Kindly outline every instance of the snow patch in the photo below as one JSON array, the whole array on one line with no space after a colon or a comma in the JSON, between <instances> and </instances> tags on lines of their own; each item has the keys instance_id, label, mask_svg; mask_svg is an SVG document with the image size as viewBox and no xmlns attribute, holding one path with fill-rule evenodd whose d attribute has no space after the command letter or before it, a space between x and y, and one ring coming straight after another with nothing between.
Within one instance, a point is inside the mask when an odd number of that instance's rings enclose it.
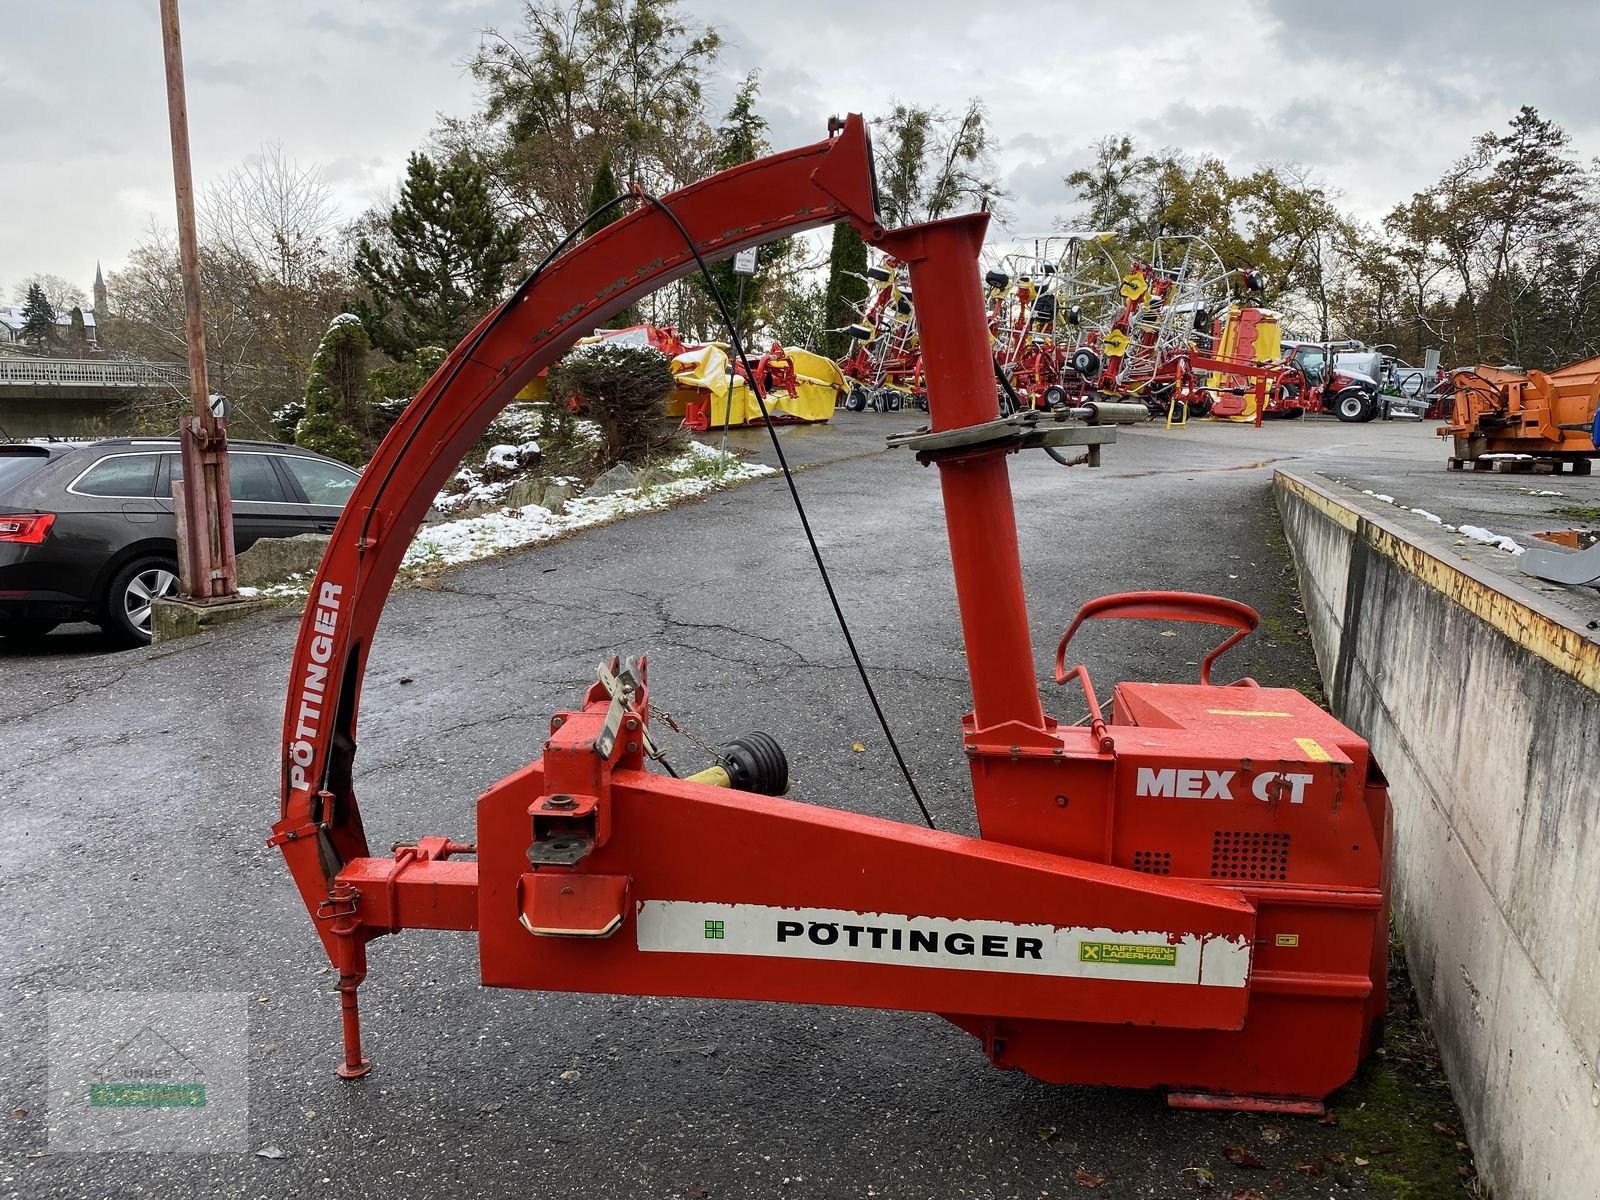
<instances>
[{"instance_id":1,"label":"snow patch","mask_svg":"<svg viewBox=\"0 0 1600 1200\"><path fill-rule=\"evenodd\" d=\"M1425 509L1406 506L1396 501L1394 497L1363 488L1362 494L1376 501L1395 505L1434 524L1440 525L1443 530L1460 534L1477 542L1496 547L1513 555L1524 554L1524 547L1508 536L1500 535L1482 527L1473 525L1456 526L1445 523L1441 517ZM1503 455L1500 457L1529 457L1526 455Z\"/></svg>"},{"instance_id":2,"label":"snow patch","mask_svg":"<svg viewBox=\"0 0 1600 1200\"><path fill-rule=\"evenodd\" d=\"M515 481L510 479L495 481L485 480L480 470L463 467L456 472L455 479L459 482L460 490L440 492L433 501L433 507L436 511L447 514L472 506L492 505L503 499Z\"/></svg>"},{"instance_id":3,"label":"snow patch","mask_svg":"<svg viewBox=\"0 0 1600 1200\"><path fill-rule=\"evenodd\" d=\"M690 440L686 448L686 458L700 458L712 460L718 460L732 457L715 447L708 444Z\"/></svg>"},{"instance_id":4,"label":"snow patch","mask_svg":"<svg viewBox=\"0 0 1600 1200\"><path fill-rule=\"evenodd\" d=\"M1463 524L1458 529L1459 533L1475 541L1496 547L1514 555L1524 554L1524 548L1510 537L1496 534L1486 528Z\"/></svg>"},{"instance_id":5,"label":"snow patch","mask_svg":"<svg viewBox=\"0 0 1600 1200\"><path fill-rule=\"evenodd\" d=\"M490 448L485 457L484 463L485 467L498 467L504 469L514 470L520 466L521 462L518 448L510 445L497 445Z\"/></svg>"},{"instance_id":6,"label":"snow patch","mask_svg":"<svg viewBox=\"0 0 1600 1200\"><path fill-rule=\"evenodd\" d=\"M403 559L402 568L441 567L478 560L512 549L526 547L628 515L664 509L679 500L701 495L726 485L773 474L775 469L762 464L745 463L704 446L686 452L668 467L687 470L687 465L710 456L725 461L726 470L715 476L678 479L644 488L624 489L605 496L577 498L567 501L559 513L539 505L510 508L432 525L421 529Z\"/></svg>"}]
</instances>

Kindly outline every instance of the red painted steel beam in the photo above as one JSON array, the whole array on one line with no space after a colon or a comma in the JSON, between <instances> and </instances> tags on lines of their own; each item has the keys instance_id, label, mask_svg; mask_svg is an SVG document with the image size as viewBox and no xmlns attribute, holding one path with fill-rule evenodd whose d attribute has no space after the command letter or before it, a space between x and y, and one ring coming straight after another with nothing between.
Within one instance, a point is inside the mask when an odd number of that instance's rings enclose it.
<instances>
[{"instance_id":1,"label":"red painted steel beam","mask_svg":"<svg viewBox=\"0 0 1600 1200\"><path fill-rule=\"evenodd\" d=\"M1044 722L1028 625L1014 507L1005 452L992 451L939 461L939 472L978 731L1016 723L1043 733ZM907 262L918 309L932 429L940 432L981 424L998 419L994 370L977 259L988 223L987 213L976 213L895 231L880 240L881 249Z\"/></svg>"},{"instance_id":2,"label":"red painted steel beam","mask_svg":"<svg viewBox=\"0 0 1600 1200\"><path fill-rule=\"evenodd\" d=\"M399 860L391 858L357 858L344 866L336 882L355 888L361 898L356 913L361 926L384 933L404 928L475 931L478 923L478 868L475 862L450 860Z\"/></svg>"},{"instance_id":3,"label":"red painted steel beam","mask_svg":"<svg viewBox=\"0 0 1600 1200\"><path fill-rule=\"evenodd\" d=\"M634 770L616 770L609 785L614 834L572 870L529 866L529 807L555 786L536 763L489 789L478 803L480 965L486 985L579 992L747 999L1194 1029L1238 1030L1244 1022L1257 920L1255 907L1238 892L784 799L737 792ZM537 936L522 920L531 879L548 876L573 883L598 877L627 881L615 931L603 937ZM1118 966L1096 962L1083 945L1154 946L1153 964ZM912 941L913 931L940 938L937 947Z\"/></svg>"},{"instance_id":4,"label":"red painted steel beam","mask_svg":"<svg viewBox=\"0 0 1600 1200\"><path fill-rule=\"evenodd\" d=\"M283 736L280 819L273 830L308 908L315 911L342 865L368 853L351 779L361 682L372 637L401 561L435 494L497 413L578 339L636 300L695 269L694 258L668 217L646 205L584 240L552 263L534 285L493 312L443 363L380 446L348 501L317 574L295 651ZM870 145L862 118L853 114L830 139L730 169L665 197L707 260L719 260L749 246L846 219L878 239Z\"/></svg>"}]
</instances>

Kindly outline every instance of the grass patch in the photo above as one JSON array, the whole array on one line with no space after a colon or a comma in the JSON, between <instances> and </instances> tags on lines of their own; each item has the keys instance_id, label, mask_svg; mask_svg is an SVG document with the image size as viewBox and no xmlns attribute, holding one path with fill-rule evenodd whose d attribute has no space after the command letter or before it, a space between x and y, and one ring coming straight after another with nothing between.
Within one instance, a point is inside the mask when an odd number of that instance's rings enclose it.
<instances>
[{"instance_id":1,"label":"grass patch","mask_svg":"<svg viewBox=\"0 0 1600 1200\"><path fill-rule=\"evenodd\" d=\"M1600 523L1600 506L1566 506L1553 509L1552 514L1576 521L1595 523Z\"/></svg>"},{"instance_id":2,"label":"grass patch","mask_svg":"<svg viewBox=\"0 0 1600 1200\"><path fill-rule=\"evenodd\" d=\"M1478 1182L1460 1116L1449 1088L1429 1025L1420 1011L1399 938L1390 939L1388 1006L1382 1045L1361 1068L1355 1080L1330 1098L1329 1104L1350 1142L1349 1161L1366 1168L1369 1182L1397 1200L1439 1200L1488 1195Z\"/></svg>"},{"instance_id":3,"label":"grass patch","mask_svg":"<svg viewBox=\"0 0 1600 1200\"><path fill-rule=\"evenodd\" d=\"M678 460L687 460L687 468L676 472L679 478L719 480L729 475L732 470L743 464L732 452L715 456L699 453L688 452L686 448L680 447L681 453L669 456L662 462L672 462Z\"/></svg>"},{"instance_id":4,"label":"grass patch","mask_svg":"<svg viewBox=\"0 0 1600 1200\"><path fill-rule=\"evenodd\" d=\"M1262 535L1270 558L1264 568L1274 580L1274 602L1262 615L1261 625L1255 637L1264 638L1284 651L1283 661L1296 663L1294 677L1286 682L1324 710L1329 710L1329 705L1317 667L1299 587L1298 573L1273 494L1269 488L1265 505Z\"/></svg>"}]
</instances>

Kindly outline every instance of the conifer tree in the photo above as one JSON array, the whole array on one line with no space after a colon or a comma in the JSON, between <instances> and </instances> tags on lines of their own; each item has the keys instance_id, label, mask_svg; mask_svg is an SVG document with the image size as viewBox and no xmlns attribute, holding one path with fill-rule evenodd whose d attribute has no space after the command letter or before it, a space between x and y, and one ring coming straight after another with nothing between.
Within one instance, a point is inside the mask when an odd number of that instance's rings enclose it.
<instances>
[{"instance_id":1,"label":"conifer tree","mask_svg":"<svg viewBox=\"0 0 1600 1200\"><path fill-rule=\"evenodd\" d=\"M594 212L621 193L608 155L602 155L595 174L589 204L589 212ZM626 206L619 205L588 221L584 227L584 237L591 237L627 213ZM631 305L606 322L606 328L622 329L639 323L639 313Z\"/></svg>"},{"instance_id":2,"label":"conifer tree","mask_svg":"<svg viewBox=\"0 0 1600 1200\"><path fill-rule=\"evenodd\" d=\"M755 111L755 105L759 95L759 72L751 71L737 90L730 106L717 130L720 147L715 163L719 171L752 161L770 149L765 136L769 123ZM789 269L793 241L783 239L759 247L756 273L745 281L744 327L740 332L745 341L745 349L753 360L760 352L746 336L751 327L770 323L772 306L769 302L773 285ZM740 290L740 282L731 257L709 265L709 272L731 313L737 318L736 305ZM715 338L724 337L719 316L714 314ZM704 286L704 280L695 275L696 282Z\"/></svg>"},{"instance_id":3,"label":"conifer tree","mask_svg":"<svg viewBox=\"0 0 1600 1200\"><path fill-rule=\"evenodd\" d=\"M364 396L369 338L359 319L352 314L341 314L333 320L314 357L305 395L304 414L295 428L295 444L359 466L366 458L366 448L357 430L370 427Z\"/></svg>"},{"instance_id":4,"label":"conifer tree","mask_svg":"<svg viewBox=\"0 0 1600 1200\"><path fill-rule=\"evenodd\" d=\"M41 347L54 339L56 313L38 282L29 285L22 311L24 323L21 332L22 339Z\"/></svg>"},{"instance_id":5,"label":"conifer tree","mask_svg":"<svg viewBox=\"0 0 1600 1200\"><path fill-rule=\"evenodd\" d=\"M595 173L589 204L589 212L594 212L621 194L608 156L603 156ZM585 237L591 237L623 215L623 211L619 205L601 216L593 218L586 223L584 230Z\"/></svg>"},{"instance_id":6,"label":"conifer tree","mask_svg":"<svg viewBox=\"0 0 1600 1200\"><path fill-rule=\"evenodd\" d=\"M869 284L865 276L867 265L867 247L859 232L848 222L841 222L834 227L828 279L825 296L825 331L823 335L824 355L836 359L843 357L850 340L838 330L858 319L860 306L868 294Z\"/></svg>"},{"instance_id":7,"label":"conifer tree","mask_svg":"<svg viewBox=\"0 0 1600 1200\"><path fill-rule=\"evenodd\" d=\"M376 345L397 359L425 345L455 345L490 307L499 301L520 250L517 231L497 217L483 172L463 157L439 165L423 153L413 153L408 161L407 178L386 222L391 247L376 247L368 237L359 242L354 268L367 293L354 307Z\"/></svg>"}]
</instances>

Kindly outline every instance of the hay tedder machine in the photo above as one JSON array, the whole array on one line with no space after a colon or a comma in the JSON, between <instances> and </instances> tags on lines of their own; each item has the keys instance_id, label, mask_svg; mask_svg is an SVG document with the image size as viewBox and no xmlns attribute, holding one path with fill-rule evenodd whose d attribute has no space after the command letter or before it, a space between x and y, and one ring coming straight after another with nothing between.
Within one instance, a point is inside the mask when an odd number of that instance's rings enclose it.
<instances>
[{"instance_id":1,"label":"hay tedder machine","mask_svg":"<svg viewBox=\"0 0 1600 1200\"><path fill-rule=\"evenodd\" d=\"M842 330L850 339L849 350L837 365L846 382L842 398L843 406L856 413L871 408L880 411L897 411L909 405L926 409L921 349L911 286L906 264L887 254L867 269L868 295L857 320Z\"/></svg>"},{"instance_id":2,"label":"hay tedder machine","mask_svg":"<svg viewBox=\"0 0 1600 1200\"><path fill-rule=\"evenodd\" d=\"M1031 255L1020 253L1005 256L997 269L986 270L983 279L990 334L999 370L1020 402L1027 407L1053 409L1085 399L1093 390L1102 370L1102 356L1097 346L1117 292L1119 272L1105 245L1114 234L1093 231L1036 237Z\"/></svg>"},{"instance_id":3,"label":"hay tedder machine","mask_svg":"<svg viewBox=\"0 0 1600 1200\"><path fill-rule=\"evenodd\" d=\"M661 199L635 189L636 209L544 263L450 355L385 439L349 501L314 582L296 648L283 736L281 813L272 831L339 981L347 1078L368 1073L357 1009L371 942L408 929L453 930L476 938L482 983L506 988L842 1005L936 1013L972 1035L992 1063L1054 1082L1163 1088L1174 1105L1316 1112L1372 1047L1385 1002L1390 821L1385 785L1364 742L1296 692L1214 680L1217 658L1257 626L1257 614L1235 601L1178 592L1127 593L1087 603L1068 624L1055 653L1055 681L1088 702L1088 718L1075 726L1046 714L1030 637L1008 465L1014 451L1113 442L1117 431L1030 409L999 420L978 260L988 216L973 214L890 231L879 226L866 126L852 115L816 144L745 163ZM903 263L916 295L931 428L900 440L939 476L973 699L960 731L981 836L959 835L785 799L787 766L770 736L740 738L696 777L656 773L648 671L642 659L613 660L573 708L553 714L534 761L483 793L470 842L428 832L382 855L369 848L357 802L357 718L367 655L400 561L438 488L498 410L580 335L660 285L751 245L840 221L852 221L873 246ZM1190 684L1118 683L1104 712L1087 670L1068 655L1085 621L1114 618L1201 623L1227 632Z\"/></svg>"},{"instance_id":4,"label":"hay tedder machine","mask_svg":"<svg viewBox=\"0 0 1600 1200\"><path fill-rule=\"evenodd\" d=\"M983 277L996 365L1020 405L1049 410L1091 402L1131 405L1146 418L1165 416L1169 424L1181 424L1192 414L1251 420L1284 408L1275 313L1229 301L1235 282L1246 292L1260 290L1264 282L1257 271L1229 271L1204 238L1171 235L1149 241L1124 260L1113 252L1116 234L1084 231L1035 238L1032 254L1010 253Z\"/></svg>"}]
</instances>

